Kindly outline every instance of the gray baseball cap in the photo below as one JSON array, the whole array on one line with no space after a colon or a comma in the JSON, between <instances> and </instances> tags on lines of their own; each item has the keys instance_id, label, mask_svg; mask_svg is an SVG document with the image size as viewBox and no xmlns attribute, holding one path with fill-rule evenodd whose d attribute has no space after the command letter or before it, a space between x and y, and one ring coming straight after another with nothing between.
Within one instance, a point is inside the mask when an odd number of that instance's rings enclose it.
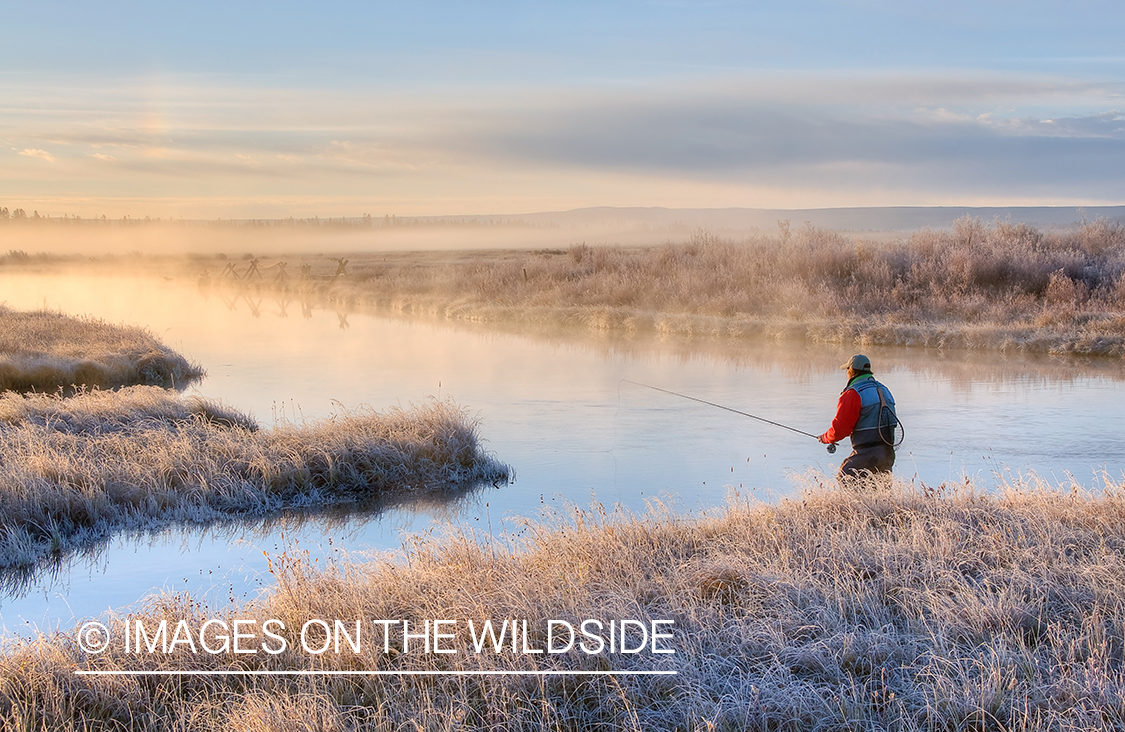
<instances>
[{"instance_id":1,"label":"gray baseball cap","mask_svg":"<svg viewBox=\"0 0 1125 732\"><path fill-rule=\"evenodd\" d=\"M848 361L841 365L841 369L845 370L850 369L857 371L872 371L870 359L866 356L861 354L854 354Z\"/></svg>"}]
</instances>

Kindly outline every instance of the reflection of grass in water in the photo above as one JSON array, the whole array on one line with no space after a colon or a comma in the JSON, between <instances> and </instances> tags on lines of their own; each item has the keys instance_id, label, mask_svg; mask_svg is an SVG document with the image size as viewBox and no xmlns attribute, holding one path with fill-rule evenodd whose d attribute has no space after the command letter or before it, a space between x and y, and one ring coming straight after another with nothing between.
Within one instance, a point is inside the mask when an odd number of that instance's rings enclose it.
<instances>
[{"instance_id":1,"label":"reflection of grass in water","mask_svg":"<svg viewBox=\"0 0 1125 732\"><path fill-rule=\"evenodd\" d=\"M782 341L765 337L727 338L687 333L626 332L619 330L592 331L582 325L546 324L531 326L514 322L475 322L398 313L360 305L357 310L371 316L413 323L422 320L435 327L479 334L501 333L579 352L590 352L606 358L670 357L686 364L703 356L720 362L763 369L776 369L786 378L805 379L814 375L839 371L839 364L858 349L856 345ZM1053 354L1031 351L962 350L900 346L864 346L862 351L873 358L881 375L899 369L937 381L948 381L960 390L976 385L1069 383L1081 379L1124 380L1125 374L1118 361L1097 356L1073 354ZM307 301L301 307L313 308Z\"/></svg>"},{"instance_id":2,"label":"reflection of grass in water","mask_svg":"<svg viewBox=\"0 0 1125 732\"><path fill-rule=\"evenodd\" d=\"M65 552L59 551L38 563L0 568L0 599L16 599L35 593L68 592L68 583L77 566L92 568L102 562L112 540L141 549L159 544L211 541L259 541L281 532L290 536L296 533L315 536L334 536L346 542L349 534L361 533L367 523L391 511L415 515L425 512L437 515L438 519L451 516L462 503L484 487L495 485L495 478L480 481L430 486L423 491L393 491L357 499L353 502L303 505L299 508L283 508L267 515L251 515L217 516L207 521L182 522L154 531L147 529L131 530L115 535L108 534Z\"/></svg>"},{"instance_id":3,"label":"reflection of grass in water","mask_svg":"<svg viewBox=\"0 0 1125 732\"><path fill-rule=\"evenodd\" d=\"M140 386L113 392L85 392L66 399L55 396L5 394L0 399L0 528L0 566L21 566L96 542L116 531L131 528L153 529L174 521L209 522L230 514L262 516L288 506L314 506L331 502L355 502L386 491L418 491L435 486L504 479L508 470L481 450L472 418L450 402L432 402L408 410L393 408L381 413L368 409L342 413L331 419L259 431L251 418L211 401Z\"/></svg>"},{"instance_id":4,"label":"reflection of grass in water","mask_svg":"<svg viewBox=\"0 0 1125 732\"><path fill-rule=\"evenodd\" d=\"M311 619L451 618L465 620L528 618L531 647L542 647L546 619L675 619L675 655L561 655L383 653L381 638L360 651L311 657L291 647L282 655L123 654L118 643L100 656L84 656L69 636L60 635L10 648L1 661L0 714L7 726L64 729L348 730L353 729L1004 729L1121 728L1125 723L1121 665L1125 634L1125 486L1110 484L1098 496L1023 482L986 495L969 484L925 488L899 483L886 492L842 492L813 477L802 498L770 506L736 500L722 513L695 519L659 509L645 519L608 515L597 506L526 526L514 551L497 550L464 533L412 542L405 559L317 567L299 554L276 560L277 586L257 603L213 613L184 595L158 597L134 620L187 619L195 628L208 617L281 619L290 630ZM676 670L671 677L273 677L148 679L74 676L73 669L303 669L326 669Z\"/></svg>"},{"instance_id":5,"label":"reflection of grass in water","mask_svg":"<svg viewBox=\"0 0 1125 732\"><path fill-rule=\"evenodd\" d=\"M114 325L95 319L71 317L46 311L17 312L0 305L0 390L51 392L76 386L115 388L125 385L144 384L181 388L202 377L204 372L201 366L190 362L161 343L148 332L140 328Z\"/></svg>"}]
</instances>

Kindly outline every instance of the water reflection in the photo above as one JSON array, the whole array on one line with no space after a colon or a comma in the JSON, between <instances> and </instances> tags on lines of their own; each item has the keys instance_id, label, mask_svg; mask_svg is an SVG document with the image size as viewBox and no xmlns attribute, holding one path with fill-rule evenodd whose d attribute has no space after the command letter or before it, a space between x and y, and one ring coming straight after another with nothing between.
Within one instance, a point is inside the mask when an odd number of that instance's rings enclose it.
<instances>
[{"instance_id":1,"label":"water reflection","mask_svg":"<svg viewBox=\"0 0 1125 732\"><path fill-rule=\"evenodd\" d=\"M8 620L19 615L43 632L69 620L69 616L46 612L38 618L23 612L26 608L50 605L52 598L65 600L73 593L112 579L118 586L112 596L138 599L156 589L190 590L201 601L218 586L237 587L246 598L250 589L261 584L261 568L239 560L217 559L225 554L261 556L303 550L313 554L339 556L360 541L371 523L384 519L390 527L405 528L420 518L436 523L448 523L468 506L482 502L481 494L501 488L500 483L484 482L475 484L435 487L419 492L404 491L375 496L360 502L290 508L265 516L235 516L202 523L180 522L155 530L132 530L113 535L36 565L0 570L0 636L21 630ZM183 574L182 584L160 584L130 583L117 566L123 556L145 557L145 561L169 560L176 570L164 579ZM178 557L194 557L195 572L175 561ZM119 606L133 600L118 601L113 606Z\"/></svg>"},{"instance_id":2,"label":"water reflection","mask_svg":"<svg viewBox=\"0 0 1125 732\"><path fill-rule=\"evenodd\" d=\"M703 360L717 361L760 370L773 370L789 379L802 380L836 369L856 351L874 355L882 373L901 371L948 383L958 389L982 385L1069 383L1077 380L1094 378L1125 382L1125 363L1118 359L1009 351L974 351L908 347L817 343L779 339L714 337L597 331L581 326L570 327L554 325L531 328L512 323L456 321L430 315L404 315L388 308L371 308L366 311L375 316L407 322L425 322L434 327L464 331L482 335L504 333L553 346L584 349L608 359L659 354L686 363Z\"/></svg>"},{"instance_id":3,"label":"water reflection","mask_svg":"<svg viewBox=\"0 0 1125 732\"><path fill-rule=\"evenodd\" d=\"M856 351L878 354L883 373L896 370L906 371L949 383L956 390L984 384L1006 384L1041 385L1092 378L1125 381L1125 364L1120 359L1060 354L1029 353L1017 350L985 351L804 342L780 338L747 338L733 339L721 336L662 334L646 331L594 330L584 325L538 324L534 326L503 320L474 321L451 320L431 312L404 311L396 308L353 303L349 310L340 310L340 302L328 299L315 300L306 294L300 297L303 318L312 320L314 312L335 312L340 329L347 330L349 312L414 324L423 323L434 329L472 333L482 337L505 334L552 346L585 350L606 359L652 355L670 356L686 363L699 360L720 361L740 366L775 369L788 378L797 380L834 369ZM259 318L264 297L274 304L276 316L284 319L291 296L252 288L253 300L244 285L236 290L219 290L229 312L239 312L238 303L244 301L252 318ZM210 297L209 289L199 289L204 301Z\"/></svg>"}]
</instances>

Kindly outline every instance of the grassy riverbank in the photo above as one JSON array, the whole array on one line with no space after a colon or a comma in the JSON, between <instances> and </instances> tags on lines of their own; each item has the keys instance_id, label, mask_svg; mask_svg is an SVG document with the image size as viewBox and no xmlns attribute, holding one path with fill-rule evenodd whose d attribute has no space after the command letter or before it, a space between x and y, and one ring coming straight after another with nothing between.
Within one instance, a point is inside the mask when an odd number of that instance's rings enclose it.
<instances>
[{"instance_id":1,"label":"grassy riverbank","mask_svg":"<svg viewBox=\"0 0 1125 732\"><path fill-rule=\"evenodd\" d=\"M647 332L695 338L769 338L852 345L902 345L1125 357L1125 231L1120 224L1099 220L1068 230L1040 231L1027 225L962 219L950 230L925 230L892 240L877 240L782 222L777 233L730 242L700 230L684 242L644 247L576 244L558 249L520 250L358 252L341 257L317 254L163 257L7 256L4 272L73 270L118 274L137 269L172 279L191 278L210 288L275 292L311 305L430 316L453 320L526 326L569 326L598 331ZM247 232L244 249L262 244Z\"/></svg>"},{"instance_id":2,"label":"grassy riverbank","mask_svg":"<svg viewBox=\"0 0 1125 732\"><path fill-rule=\"evenodd\" d=\"M114 647L100 656L85 656L67 635L8 649L0 664L0 716L6 729L224 730L713 729L735 730L940 729L1120 729L1125 723L1125 494L1118 484L1096 495L1024 484L985 494L966 484L925 491L901 483L885 493L848 493L812 484L801 498L772 506L734 501L722 514L693 519L662 511L643 519L610 520L597 508L526 527L513 551L489 549L464 533L412 543L403 559L316 569L298 556L275 558L276 588L257 604L210 613L184 596L159 598L134 618L200 621L204 617L280 619L293 628L310 618L609 619L675 619L674 656L496 655L384 654L381 642L357 654L216 656L189 653L125 655ZM94 677L73 675L73 669L327 669L663 669L678 675L654 677Z\"/></svg>"},{"instance_id":3,"label":"grassy riverbank","mask_svg":"<svg viewBox=\"0 0 1125 732\"><path fill-rule=\"evenodd\" d=\"M172 521L207 521L233 515L264 515L284 507L360 500L382 491L411 490L503 478L508 470L482 451L472 418L450 402L433 402L407 410L393 408L382 413L366 410L343 413L331 419L259 430L252 419L228 407L197 397L187 397L155 387L135 386L112 392L81 392L71 397L6 393L0 399L0 567L16 567L89 544L123 528L154 528Z\"/></svg>"},{"instance_id":4,"label":"grassy riverbank","mask_svg":"<svg viewBox=\"0 0 1125 732\"><path fill-rule=\"evenodd\" d=\"M212 276L208 282L230 287L275 289L328 305L430 315L457 320L535 325L565 324L600 330L648 331L685 336L796 338L825 343L903 345L1125 356L1125 230L1115 224L1094 221L1076 230L1045 233L1027 226L963 220L951 231L921 231L899 241L876 242L806 227L735 243L700 232L687 243L648 248L622 248L579 245L555 250L351 255L347 276L334 277L339 261L324 256L299 258L309 267L303 280L291 255L286 278L275 268L280 259L262 259L259 268L265 275L240 279ZM202 259L196 265L217 274L228 264L247 275L247 262Z\"/></svg>"},{"instance_id":5,"label":"grassy riverbank","mask_svg":"<svg viewBox=\"0 0 1125 732\"><path fill-rule=\"evenodd\" d=\"M203 369L161 343L147 331L141 328L115 325L89 318L77 318L45 311L22 312L9 309L0 304L0 390L51 392L76 386L111 388L128 385L144 384L168 387L184 386L204 375Z\"/></svg>"}]
</instances>

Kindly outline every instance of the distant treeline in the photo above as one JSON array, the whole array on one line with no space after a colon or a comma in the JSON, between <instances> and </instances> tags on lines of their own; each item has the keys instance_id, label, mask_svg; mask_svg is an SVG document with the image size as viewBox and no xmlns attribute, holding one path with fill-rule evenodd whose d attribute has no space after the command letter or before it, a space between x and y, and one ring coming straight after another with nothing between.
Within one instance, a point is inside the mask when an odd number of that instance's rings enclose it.
<instances>
[{"instance_id":1,"label":"distant treeline","mask_svg":"<svg viewBox=\"0 0 1125 732\"><path fill-rule=\"evenodd\" d=\"M426 227L501 227L558 228L558 223L534 223L524 220L505 217L451 216L427 217L400 217L388 214L380 218L366 213L358 217L326 217L266 219L224 219L206 220L194 219L150 217L137 218L126 215L119 218L109 218L105 215L85 218L79 215L65 213L60 216L42 215L35 209L29 215L24 208L0 207L0 224L44 224L130 226L154 224L171 224L196 226L251 227L323 227L352 229L359 228Z\"/></svg>"}]
</instances>

